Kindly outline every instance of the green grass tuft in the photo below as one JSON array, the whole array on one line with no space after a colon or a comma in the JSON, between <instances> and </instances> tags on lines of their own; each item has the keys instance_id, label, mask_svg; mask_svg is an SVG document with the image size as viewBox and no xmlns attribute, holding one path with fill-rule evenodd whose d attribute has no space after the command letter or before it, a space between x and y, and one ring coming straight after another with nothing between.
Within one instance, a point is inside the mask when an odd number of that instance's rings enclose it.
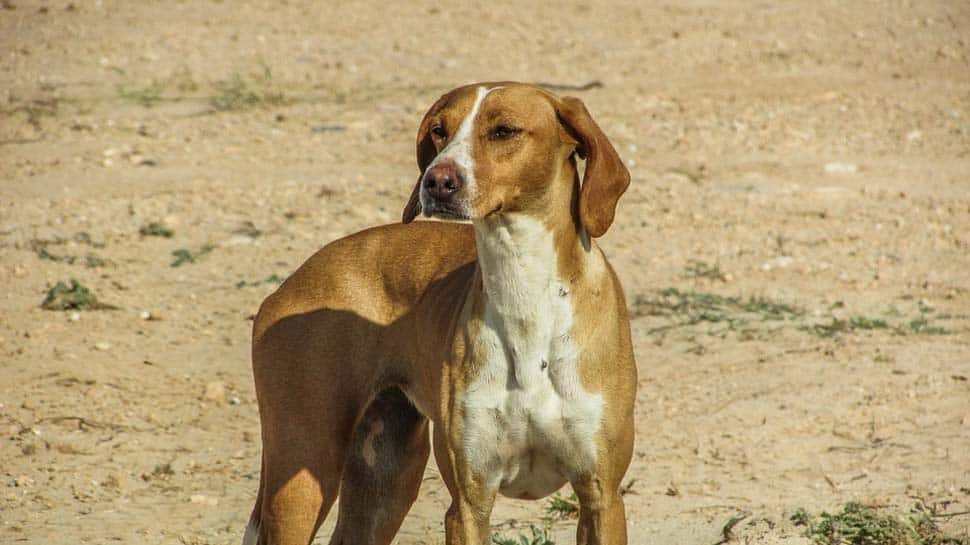
<instances>
[{"instance_id":1,"label":"green grass tuft","mask_svg":"<svg viewBox=\"0 0 970 545\"><path fill-rule=\"evenodd\" d=\"M70 285L59 282L49 290L44 300L41 304L41 308L48 310L89 310L116 309L117 307L100 302L90 290L75 279L71 279Z\"/></svg>"},{"instance_id":2,"label":"green grass tuft","mask_svg":"<svg viewBox=\"0 0 970 545\"><path fill-rule=\"evenodd\" d=\"M516 536L509 537L496 534L492 535L491 541L493 545L555 545L548 530L531 525L530 527L531 533L531 537L523 533Z\"/></svg>"},{"instance_id":3,"label":"green grass tuft","mask_svg":"<svg viewBox=\"0 0 970 545\"><path fill-rule=\"evenodd\" d=\"M273 274L263 280L258 280L252 281L240 280L236 285L237 288L252 287L261 285L266 284L281 284L285 279L277 274Z\"/></svg>"},{"instance_id":4,"label":"green grass tuft","mask_svg":"<svg viewBox=\"0 0 970 545\"><path fill-rule=\"evenodd\" d=\"M117 88L118 95L122 98L138 104L142 106L150 108L165 100L164 93L167 87L166 82L154 79L150 83L142 87L131 88L120 85Z\"/></svg>"},{"instance_id":5,"label":"green grass tuft","mask_svg":"<svg viewBox=\"0 0 970 545\"><path fill-rule=\"evenodd\" d=\"M245 76L237 72L228 80L213 84L217 94L209 99L209 103L215 111L236 111L262 107L279 106L292 104L295 100L285 95L274 82L272 73L268 65L262 62L260 71L250 76Z\"/></svg>"},{"instance_id":6,"label":"green grass tuft","mask_svg":"<svg viewBox=\"0 0 970 545\"><path fill-rule=\"evenodd\" d=\"M213 250L214 246L210 244L207 244L194 253L187 249L183 248L173 251L172 254L176 259L169 265L172 267L179 267L187 263L195 263L197 259Z\"/></svg>"},{"instance_id":7,"label":"green grass tuft","mask_svg":"<svg viewBox=\"0 0 970 545\"><path fill-rule=\"evenodd\" d=\"M793 320L803 315L803 311L791 305L774 301L761 297L750 297L746 299L709 293L679 290L675 287L658 291L654 296L641 295L635 299L631 313L633 317L656 316L667 318L672 324L652 329L651 333L675 328L695 325L701 323L726 323L730 329L736 329L750 322L783 321Z\"/></svg>"},{"instance_id":8,"label":"green grass tuft","mask_svg":"<svg viewBox=\"0 0 970 545\"><path fill-rule=\"evenodd\" d=\"M833 514L823 512L815 518L801 508L789 517L792 522L806 527L805 536L811 538L817 545L940 545L946 543L962 543L957 539L945 536L939 528L930 513L920 512L904 515L897 515L881 512L875 508L856 502L847 502L840 512Z\"/></svg>"},{"instance_id":9,"label":"green grass tuft","mask_svg":"<svg viewBox=\"0 0 970 545\"><path fill-rule=\"evenodd\" d=\"M721 271L718 263L711 265L703 261L695 260L689 260L685 268L685 276L689 278L704 278L712 280L717 280L723 282L727 281L726 275Z\"/></svg>"},{"instance_id":10,"label":"green grass tuft","mask_svg":"<svg viewBox=\"0 0 970 545\"><path fill-rule=\"evenodd\" d=\"M549 498L546 508L546 511L549 516L562 519L571 518L578 516L580 507L578 500L575 494L571 494L567 497L562 496L558 493Z\"/></svg>"},{"instance_id":11,"label":"green grass tuft","mask_svg":"<svg viewBox=\"0 0 970 545\"><path fill-rule=\"evenodd\" d=\"M150 223L143 225L139 228L139 234L143 236L152 236L166 238L172 238L174 235L174 230L160 222L150 222Z\"/></svg>"},{"instance_id":12,"label":"green grass tuft","mask_svg":"<svg viewBox=\"0 0 970 545\"><path fill-rule=\"evenodd\" d=\"M942 335L949 334L949 331L943 327L931 325L929 321L924 314L919 314L921 315L908 323L910 332L917 334L938 335Z\"/></svg>"},{"instance_id":13,"label":"green grass tuft","mask_svg":"<svg viewBox=\"0 0 970 545\"><path fill-rule=\"evenodd\" d=\"M854 316L846 320L833 317L829 323L805 325L799 326L799 330L810 333L822 338L831 338L843 333L853 332L859 330L865 330L888 329L890 325L884 320L875 318L869 318L862 316Z\"/></svg>"}]
</instances>

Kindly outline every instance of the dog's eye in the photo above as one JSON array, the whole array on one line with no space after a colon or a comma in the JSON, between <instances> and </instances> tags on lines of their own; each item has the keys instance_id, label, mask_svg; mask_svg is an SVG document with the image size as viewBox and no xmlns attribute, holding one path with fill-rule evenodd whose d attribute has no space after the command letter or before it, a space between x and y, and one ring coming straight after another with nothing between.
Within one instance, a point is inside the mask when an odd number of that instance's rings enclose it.
<instances>
[{"instance_id":1,"label":"dog's eye","mask_svg":"<svg viewBox=\"0 0 970 545\"><path fill-rule=\"evenodd\" d=\"M494 127L490 133L490 138L494 140L506 140L511 138L521 132L521 129L516 128L506 125L499 125Z\"/></svg>"},{"instance_id":2,"label":"dog's eye","mask_svg":"<svg viewBox=\"0 0 970 545\"><path fill-rule=\"evenodd\" d=\"M448 135L446 130L442 126L438 125L431 129L431 133L436 137L443 139L447 138Z\"/></svg>"}]
</instances>

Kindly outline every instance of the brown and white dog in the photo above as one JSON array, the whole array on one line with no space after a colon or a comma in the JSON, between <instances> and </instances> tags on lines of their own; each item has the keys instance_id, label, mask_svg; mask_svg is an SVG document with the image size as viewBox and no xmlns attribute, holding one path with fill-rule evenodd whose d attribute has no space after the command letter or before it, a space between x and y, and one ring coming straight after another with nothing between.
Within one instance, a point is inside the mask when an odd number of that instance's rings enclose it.
<instances>
[{"instance_id":1,"label":"brown and white dog","mask_svg":"<svg viewBox=\"0 0 970 545\"><path fill-rule=\"evenodd\" d=\"M592 238L602 236L612 224L616 202L629 184L629 172L579 99L557 96L534 86L506 82L468 85L444 94L425 115L417 135L417 158L421 174L403 213L403 224L373 228L331 243L313 256L262 304L254 325L252 355L263 442L261 484L244 543L307 544L339 495L339 516L330 545L389 544L416 497L431 447L452 500L444 521L447 545L483 545L490 537L489 517L497 493L516 498L543 498L570 481L581 503L577 544L626 544L625 514L619 488L631 457L634 438L633 413L637 375L621 284ZM472 223L410 222L419 214ZM582 185L574 156L586 159Z\"/></svg>"}]
</instances>

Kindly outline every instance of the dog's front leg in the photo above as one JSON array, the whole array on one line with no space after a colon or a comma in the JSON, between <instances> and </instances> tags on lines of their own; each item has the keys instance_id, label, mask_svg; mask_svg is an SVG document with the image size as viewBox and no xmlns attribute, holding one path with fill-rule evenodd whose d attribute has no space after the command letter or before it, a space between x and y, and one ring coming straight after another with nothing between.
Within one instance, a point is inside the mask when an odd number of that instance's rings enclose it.
<instances>
[{"instance_id":1,"label":"dog's front leg","mask_svg":"<svg viewBox=\"0 0 970 545\"><path fill-rule=\"evenodd\" d=\"M468 495L475 495L475 491L466 491L471 494L459 492L458 497L453 497L452 503L447 512L445 521L446 535L446 545L485 545L489 543L490 535L490 516L495 497L495 492L478 495L473 499Z\"/></svg>"},{"instance_id":2,"label":"dog's front leg","mask_svg":"<svg viewBox=\"0 0 970 545\"><path fill-rule=\"evenodd\" d=\"M580 503L580 515L577 531L577 545L627 545L626 523L624 504L617 486L610 485L606 486L601 478L594 477L572 483Z\"/></svg>"},{"instance_id":3,"label":"dog's front leg","mask_svg":"<svg viewBox=\"0 0 970 545\"><path fill-rule=\"evenodd\" d=\"M434 452L439 471L452 497L452 502L445 516L446 545L488 545L490 538L490 516L498 490L488 488L483 479L475 475L456 447L461 442L450 436L447 426L436 426L434 430Z\"/></svg>"}]
</instances>

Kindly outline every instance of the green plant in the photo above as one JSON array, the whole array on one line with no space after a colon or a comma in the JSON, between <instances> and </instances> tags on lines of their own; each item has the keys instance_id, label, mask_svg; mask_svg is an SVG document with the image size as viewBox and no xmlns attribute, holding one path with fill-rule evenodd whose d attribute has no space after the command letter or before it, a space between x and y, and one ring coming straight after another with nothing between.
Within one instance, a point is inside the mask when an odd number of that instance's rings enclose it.
<instances>
[{"instance_id":1,"label":"green plant","mask_svg":"<svg viewBox=\"0 0 970 545\"><path fill-rule=\"evenodd\" d=\"M251 76L244 76L238 72L234 74L226 81L216 82L214 86L217 94L209 99L211 107L217 111L237 111L256 107L277 106L293 103L293 99L288 97L274 84L272 72L267 64L260 62L260 70Z\"/></svg>"},{"instance_id":2,"label":"green plant","mask_svg":"<svg viewBox=\"0 0 970 545\"><path fill-rule=\"evenodd\" d=\"M131 88L120 85L117 88L119 96L125 99L136 103L145 107L151 107L164 100L163 93L167 87L164 81L153 79L150 83L143 87Z\"/></svg>"},{"instance_id":3,"label":"green plant","mask_svg":"<svg viewBox=\"0 0 970 545\"><path fill-rule=\"evenodd\" d=\"M689 260L685 268L685 276L689 278L704 278L723 282L727 281L726 275L721 271L718 263L711 265L703 261L695 260Z\"/></svg>"},{"instance_id":4,"label":"green plant","mask_svg":"<svg viewBox=\"0 0 970 545\"><path fill-rule=\"evenodd\" d=\"M833 317L829 323L824 323L799 326L798 329L815 335L822 338L831 338L841 333L852 332L858 330L866 330L885 329L889 328L889 324L885 321L877 318L875 319L862 316L854 316L846 320Z\"/></svg>"},{"instance_id":5,"label":"green plant","mask_svg":"<svg viewBox=\"0 0 970 545\"><path fill-rule=\"evenodd\" d=\"M174 235L174 230L162 223L158 222L150 222L150 223L143 225L139 228L139 234L143 236L153 236L167 238L172 238Z\"/></svg>"},{"instance_id":6,"label":"green plant","mask_svg":"<svg viewBox=\"0 0 970 545\"><path fill-rule=\"evenodd\" d=\"M240 280L236 285L237 288L242 288L247 287L258 286L264 284L281 284L285 279L277 274L273 274L263 280L258 280L252 281Z\"/></svg>"},{"instance_id":7,"label":"green plant","mask_svg":"<svg viewBox=\"0 0 970 545\"><path fill-rule=\"evenodd\" d=\"M149 108L166 101L172 102L179 101L185 98L182 94L195 91L199 88L187 66L181 66L166 77L161 79L153 79L147 84L141 87L121 85L117 86L118 93L121 98ZM180 94L170 93L173 88Z\"/></svg>"},{"instance_id":8,"label":"green plant","mask_svg":"<svg viewBox=\"0 0 970 545\"><path fill-rule=\"evenodd\" d=\"M940 335L948 334L950 332L943 327L931 325L929 321L924 314L920 314L920 316L910 321L908 325L911 332L917 334Z\"/></svg>"},{"instance_id":9,"label":"green plant","mask_svg":"<svg viewBox=\"0 0 970 545\"><path fill-rule=\"evenodd\" d=\"M546 512L551 516L555 518L570 518L578 516L579 512L579 503L575 494L571 494L567 497L562 496L558 493L549 498L546 508Z\"/></svg>"},{"instance_id":10,"label":"green plant","mask_svg":"<svg viewBox=\"0 0 970 545\"><path fill-rule=\"evenodd\" d=\"M48 290L46 297L40 307L47 310L85 310L116 309L117 307L100 302L90 290L75 279L70 279L70 285L60 282Z\"/></svg>"},{"instance_id":11,"label":"green plant","mask_svg":"<svg viewBox=\"0 0 970 545\"><path fill-rule=\"evenodd\" d=\"M802 508L798 508L790 515L789 520L797 526L807 526L811 521L811 516L806 510Z\"/></svg>"},{"instance_id":12,"label":"green plant","mask_svg":"<svg viewBox=\"0 0 970 545\"><path fill-rule=\"evenodd\" d=\"M725 322L731 330L753 321L783 321L792 320L803 315L803 311L791 305L774 301L761 297L750 297L746 299L709 293L677 290L677 288L667 288L657 292L652 296L641 295L636 298L633 304L632 313L634 317L645 316L657 316L666 318L673 323L655 328L650 333L680 327L689 326L705 322L718 323Z\"/></svg>"},{"instance_id":13,"label":"green plant","mask_svg":"<svg viewBox=\"0 0 970 545\"><path fill-rule=\"evenodd\" d=\"M795 524L806 526L805 535L819 545L940 545L944 543L961 543L956 539L945 536L939 528L930 513L920 512L904 515L898 515L880 512L875 508L856 502L847 502L840 512L832 514L823 511L817 518L812 516L802 509L798 510L790 518Z\"/></svg>"},{"instance_id":14,"label":"green plant","mask_svg":"<svg viewBox=\"0 0 970 545\"><path fill-rule=\"evenodd\" d=\"M187 249L183 248L173 251L172 254L176 259L169 265L172 267L178 267L188 263L195 263L198 258L208 253L215 247L211 244L207 244L194 253Z\"/></svg>"},{"instance_id":15,"label":"green plant","mask_svg":"<svg viewBox=\"0 0 970 545\"><path fill-rule=\"evenodd\" d=\"M548 530L531 525L530 528L532 536L530 537L522 533L516 536L509 537L493 534L491 540L494 545L555 545Z\"/></svg>"}]
</instances>

